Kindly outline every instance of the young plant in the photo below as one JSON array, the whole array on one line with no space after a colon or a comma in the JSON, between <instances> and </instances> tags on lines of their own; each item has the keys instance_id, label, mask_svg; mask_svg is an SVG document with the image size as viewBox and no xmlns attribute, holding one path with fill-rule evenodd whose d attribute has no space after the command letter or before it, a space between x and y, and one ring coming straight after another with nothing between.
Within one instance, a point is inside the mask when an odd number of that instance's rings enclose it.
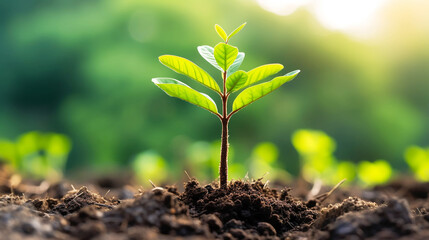
<instances>
[{"instance_id":1,"label":"young plant","mask_svg":"<svg viewBox=\"0 0 429 240\"><path fill-rule=\"evenodd\" d=\"M212 98L205 94L197 91L185 84L175 79L169 78L153 78L152 81L171 97L176 97L205 109L217 116L220 119L222 126L220 164L220 186L226 189L227 183L228 135L228 124L231 117L241 109L270 93L285 83L295 78L300 71L296 70L275 78L270 81L260 84L252 86L254 84L278 72L283 69L283 65L277 63L263 65L246 72L242 70L238 70L244 59L245 54L239 51L237 47L228 44L229 40L243 28L247 24L244 23L228 35L225 32L219 25L215 24L215 30L224 41L217 44L214 48L206 45L197 47L198 51L202 57L221 72L222 80L222 88L220 88L217 82L205 71L194 63L184 58L172 55L163 55L159 57L161 63L178 73L185 75L209 88L219 94L222 104L222 111L219 113L216 105ZM229 113L227 106L229 96L233 93L241 90L233 102L231 111Z\"/></svg>"},{"instance_id":2,"label":"young plant","mask_svg":"<svg viewBox=\"0 0 429 240\"><path fill-rule=\"evenodd\" d=\"M72 145L70 138L65 135L57 133L45 133L33 131L21 135L15 142L7 140L0 139L0 162L5 160L7 164L11 166L14 171L26 177L41 179L46 179L54 182L60 180L63 174L67 159L71 149Z\"/></svg>"}]
</instances>

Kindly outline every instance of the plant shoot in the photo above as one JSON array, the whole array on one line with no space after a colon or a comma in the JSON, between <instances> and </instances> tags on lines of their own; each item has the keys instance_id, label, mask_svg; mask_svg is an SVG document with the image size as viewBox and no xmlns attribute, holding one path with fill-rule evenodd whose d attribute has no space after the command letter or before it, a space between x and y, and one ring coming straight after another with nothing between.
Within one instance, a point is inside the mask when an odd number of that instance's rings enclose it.
<instances>
[{"instance_id":1,"label":"plant shoot","mask_svg":"<svg viewBox=\"0 0 429 240\"><path fill-rule=\"evenodd\" d=\"M207 110L215 115L220 119L222 126L221 142L220 165L219 171L221 188L227 188L228 160L228 123L232 116L240 110L275 90L285 83L295 78L300 71L296 70L288 73L285 75L276 77L270 81L255 85L254 84L268 77L277 73L283 69L283 65L276 63L263 65L248 71L238 70L246 55L242 52L239 52L238 48L229 44L229 40L241 30L246 24L246 22L233 31L231 34L227 35L223 28L216 24L214 28L223 41L217 44L214 48L206 45L197 47L197 50L204 59L221 72L221 86L204 70L191 61L184 58L172 55L165 55L158 57L161 63L178 73L186 76L200 83L215 92L220 96L222 105L220 113L214 100L207 95L195 90L178 80L171 78L153 78L152 81L160 88L170 96L178 98L198 106ZM232 109L228 112L228 101L231 93L241 91L234 100L232 104Z\"/></svg>"}]
</instances>

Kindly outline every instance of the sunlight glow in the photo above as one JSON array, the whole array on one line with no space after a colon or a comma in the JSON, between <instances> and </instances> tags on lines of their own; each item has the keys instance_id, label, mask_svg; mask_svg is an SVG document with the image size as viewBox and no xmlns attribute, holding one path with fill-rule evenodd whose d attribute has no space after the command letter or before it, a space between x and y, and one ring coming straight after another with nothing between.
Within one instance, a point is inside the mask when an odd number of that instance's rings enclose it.
<instances>
[{"instance_id":1,"label":"sunlight glow","mask_svg":"<svg viewBox=\"0 0 429 240\"><path fill-rule=\"evenodd\" d=\"M317 18L322 24L328 28L336 30L342 30L355 29L369 25L373 19L378 9L383 5L386 0L346 0L348 1L340 0L325 0L321 1L315 1L312 7L315 14Z\"/></svg>"},{"instance_id":2,"label":"sunlight glow","mask_svg":"<svg viewBox=\"0 0 429 240\"><path fill-rule=\"evenodd\" d=\"M281 15L287 15L291 14L301 7L307 8L318 20L325 27L332 30L338 30L353 34L358 34L373 31L374 24L376 15L379 9L384 6L387 0L257 0L261 7L268 11Z\"/></svg>"},{"instance_id":3,"label":"sunlight glow","mask_svg":"<svg viewBox=\"0 0 429 240\"><path fill-rule=\"evenodd\" d=\"M296 11L299 7L303 6L309 3L312 0L257 0L257 1L262 8L268 11L275 13L279 15L287 15L291 14Z\"/></svg>"}]
</instances>

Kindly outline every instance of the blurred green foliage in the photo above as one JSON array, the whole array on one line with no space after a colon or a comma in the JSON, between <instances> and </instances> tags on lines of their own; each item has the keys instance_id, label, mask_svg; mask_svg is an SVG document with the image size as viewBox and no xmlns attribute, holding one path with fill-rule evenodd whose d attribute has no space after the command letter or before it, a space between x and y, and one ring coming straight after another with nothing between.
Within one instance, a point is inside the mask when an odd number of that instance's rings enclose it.
<instances>
[{"instance_id":1,"label":"blurred green foliage","mask_svg":"<svg viewBox=\"0 0 429 240\"><path fill-rule=\"evenodd\" d=\"M243 159L236 159L234 146L230 146L229 153L229 180L236 179L244 179L246 176L255 179L265 177L265 179L278 180L285 182L291 180L290 174L279 166L278 156L279 152L278 148L271 142L263 142L256 145L252 150L250 155ZM219 158L220 140L211 143L200 141L191 143L187 148L182 160L181 158L178 165L183 165L189 175L203 181L212 181L219 177ZM156 185L167 182L172 179L179 179L185 175L176 168L168 165L166 161L159 155L150 150L139 154L133 160L131 166L137 181L144 186L150 186L149 180L153 181Z\"/></svg>"},{"instance_id":2,"label":"blurred green foliage","mask_svg":"<svg viewBox=\"0 0 429 240\"><path fill-rule=\"evenodd\" d=\"M30 0L26 1L1 1L0 7L0 137L10 139L22 133L37 129L44 132L61 132L73 138L74 146L66 167L71 172L85 167L100 171L120 166L126 166L140 153L151 149L163 156L167 165L180 175L189 163L184 161L188 147L197 139L210 143L219 138L219 124L217 119L180 101L173 103L154 87L150 81L152 76L162 75L166 72L156 59L160 54L170 53L192 59L203 68L209 66L199 55L194 46L217 44L215 31L208 31L216 22L229 30L245 21L249 23L239 38L231 40L248 54L242 68L248 70L267 62L280 62L290 69L301 68L301 81L297 81L273 95L254 104L251 111L243 112L231 121L231 144L234 148L234 162L245 161L259 141L270 141L278 147L277 167L297 175L299 171L299 159L290 142L290 136L295 129L308 128L321 129L337 140L337 158L357 162L364 159L388 159L394 168L401 170L407 168L402 156L404 149L411 145L429 146L429 93L429 67L429 27L427 23L427 3L414 0L404 2L394 1L379 14L384 24L374 39L356 40L338 32L327 31L304 9L287 16L278 16L263 10L253 1L205 1L189 0L186 5L179 1L132 0L116 1L42 1Z\"/></svg>"},{"instance_id":3,"label":"blurred green foliage","mask_svg":"<svg viewBox=\"0 0 429 240\"><path fill-rule=\"evenodd\" d=\"M313 182L320 179L324 184L333 185L344 179L347 180L346 184L357 182L364 185L370 185L383 184L390 180L393 174L392 168L388 162L384 160L377 160L373 162L365 161L361 161L356 164L349 161L339 161L333 154L336 147L336 142L324 132L319 130L300 129L295 132L292 137L292 144L300 155L301 169L301 175L306 181Z\"/></svg>"},{"instance_id":4,"label":"blurred green foliage","mask_svg":"<svg viewBox=\"0 0 429 240\"><path fill-rule=\"evenodd\" d=\"M405 159L411 170L414 174L415 178L421 181L429 181L429 148L423 148L416 146L411 146L405 150Z\"/></svg>"},{"instance_id":5,"label":"blurred green foliage","mask_svg":"<svg viewBox=\"0 0 429 240\"><path fill-rule=\"evenodd\" d=\"M389 181L392 175L392 169L390 165L387 161L383 160L377 160L373 162L365 161L363 161L358 164L358 175L360 180L366 185L374 185L381 184L385 183Z\"/></svg>"},{"instance_id":6,"label":"blurred green foliage","mask_svg":"<svg viewBox=\"0 0 429 240\"><path fill-rule=\"evenodd\" d=\"M335 150L336 146L335 140L322 131L305 129L299 129L292 136L292 144L300 155L301 169L301 176L306 180L313 183L316 179L320 179L326 184L335 184L345 178L350 182L354 180L354 167L352 163L344 162L338 162L333 154Z\"/></svg>"},{"instance_id":7,"label":"blurred green foliage","mask_svg":"<svg viewBox=\"0 0 429 240\"><path fill-rule=\"evenodd\" d=\"M66 135L55 133L42 133L34 131L23 134L14 142L0 138L0 160L4 161L14 169L18 173L26 177L41 179L45 179L49 181L57 181L61 179L67 159L69 153L71 149L71 141Z\"/></svg>"},{"instance_id":8,"label":"blurred green foliage","mask_svg":"<svg viewBox=\"0 0 429 240\"><path fill-rule=\"evenodd\" d=\"M147 151L141 153L136 156L132 163L132 169L136 178L141 184L148 187L151 180L153 184L154 183L162 183L166 183L168 176L168 167L166 161L158 154L152 151Z\"/></svg>"}]
</instances>

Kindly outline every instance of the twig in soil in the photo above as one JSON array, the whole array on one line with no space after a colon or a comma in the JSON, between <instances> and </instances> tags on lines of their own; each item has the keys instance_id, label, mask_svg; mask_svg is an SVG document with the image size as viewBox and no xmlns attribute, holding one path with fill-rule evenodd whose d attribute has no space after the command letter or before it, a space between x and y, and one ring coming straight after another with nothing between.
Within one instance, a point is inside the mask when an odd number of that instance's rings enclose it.
<instances>
[{"instance_id":1,"label":"twig in soil","mask_svg":"<svg viewBox=\"0 0 429 240\"><path fill-rule=\"evenodd\" d=\"M105 194L103 197L104 198L106 198L107 194L110 192L110 188Z\"/></svg>"},{"instance_id":2,"label":"twig in soil","mask_svg":"<svg viewBox=\"0 0 429 240\"><path fill-rule=\"evenodd\" d=\"M108 205L94 202L95 203L90 203L97 206L104 207L111 209L113 209L113 206Z\"/></svg>"},{"instance_id":3,"label":"twig in soil","mask_svg":"<svg viewBox=\"0 0 429 240\"><path fill-rule=\"evenodd\" d=\"M154 188L158 187L149 179L148 181L150 182L153 188Z\"/></svg>"},{"instance_id":4,"label":"twig in soil","mask_svg":"<svg viewBox=\"0 0 429 240\"><path fill-rule=\"evenodd\" d=\"M160 190L162 191L165 189L161 187L157 187L150 179L149 181L151 184L153 188L152 191Z\"/></svg>"},{"instance_id":5,"label":"twig in soil","mask_svg":"<svg viewBox=\"0 0 429 240\"><path fill-rule=\"evenodd\" d=\"M185 173L189 180L190 182L192 179L186 170L184 170Z\"/></svg>"},{"instance_id":6,"label":"twig in soil","mask_svg":"<svg viewBox=\"0 0 429 240\"><path fill-rule=\"evenodd\" d=\"M76 190L74 186L73 185L72 183L71 186L74 191Z\"/></svg>"},{"instance_id":7,"label":"twig in soil","mask_svg":"<svg viewBox=\"0 0 429 240\"><path fill-rule=\"evenodd\" d=\"M291 222L287 221L286 222L289 226L291 229L295 229L295 227Z\"/></svg>"},{"instance_id":8,"label":"twig in soil","mask_svg":"<svg viewBox=\"0 0 429 240\"><path fill-rule=\"evenodd\" d=\"M82 193L76 194L76 196L71 200L74 202L79 206L81 206L81 204L80 203L76 201L76 198L80 197L84 192L80 192Z\"/></svg>"},{"instance_id":9,"label":"twig in soil","mask_svg":"<svg viewBox=\"0 0 429 240\"><path fill-rule=\"evenodd\" d=\"M316 195L315 199L319 200L320 204L321 203L327 199L340 185L346 181L346 179L343 179L328 192L317 196Z\"/></svg>"},{"instance_id":10,"label":"twig in soil","mask_svg":"<svg viewBox=\"0 0 429 240\"><path fill-rule=\"evenodd\" d=\"M266 188L268 186L269 182L269 180L267 180L263 187L264 188Z\"/></svg>"},{"instance_id":11,"label":"twig in soil","mask_svg":"<svg viewBox=\"0 0 429 240\"><path fill-rule=\"evenodd\" d=\"M266 172L261 178L257 179L257 181L260 181L266 177L269 173L270 172Z\"/></svg>"}]
</instances>

